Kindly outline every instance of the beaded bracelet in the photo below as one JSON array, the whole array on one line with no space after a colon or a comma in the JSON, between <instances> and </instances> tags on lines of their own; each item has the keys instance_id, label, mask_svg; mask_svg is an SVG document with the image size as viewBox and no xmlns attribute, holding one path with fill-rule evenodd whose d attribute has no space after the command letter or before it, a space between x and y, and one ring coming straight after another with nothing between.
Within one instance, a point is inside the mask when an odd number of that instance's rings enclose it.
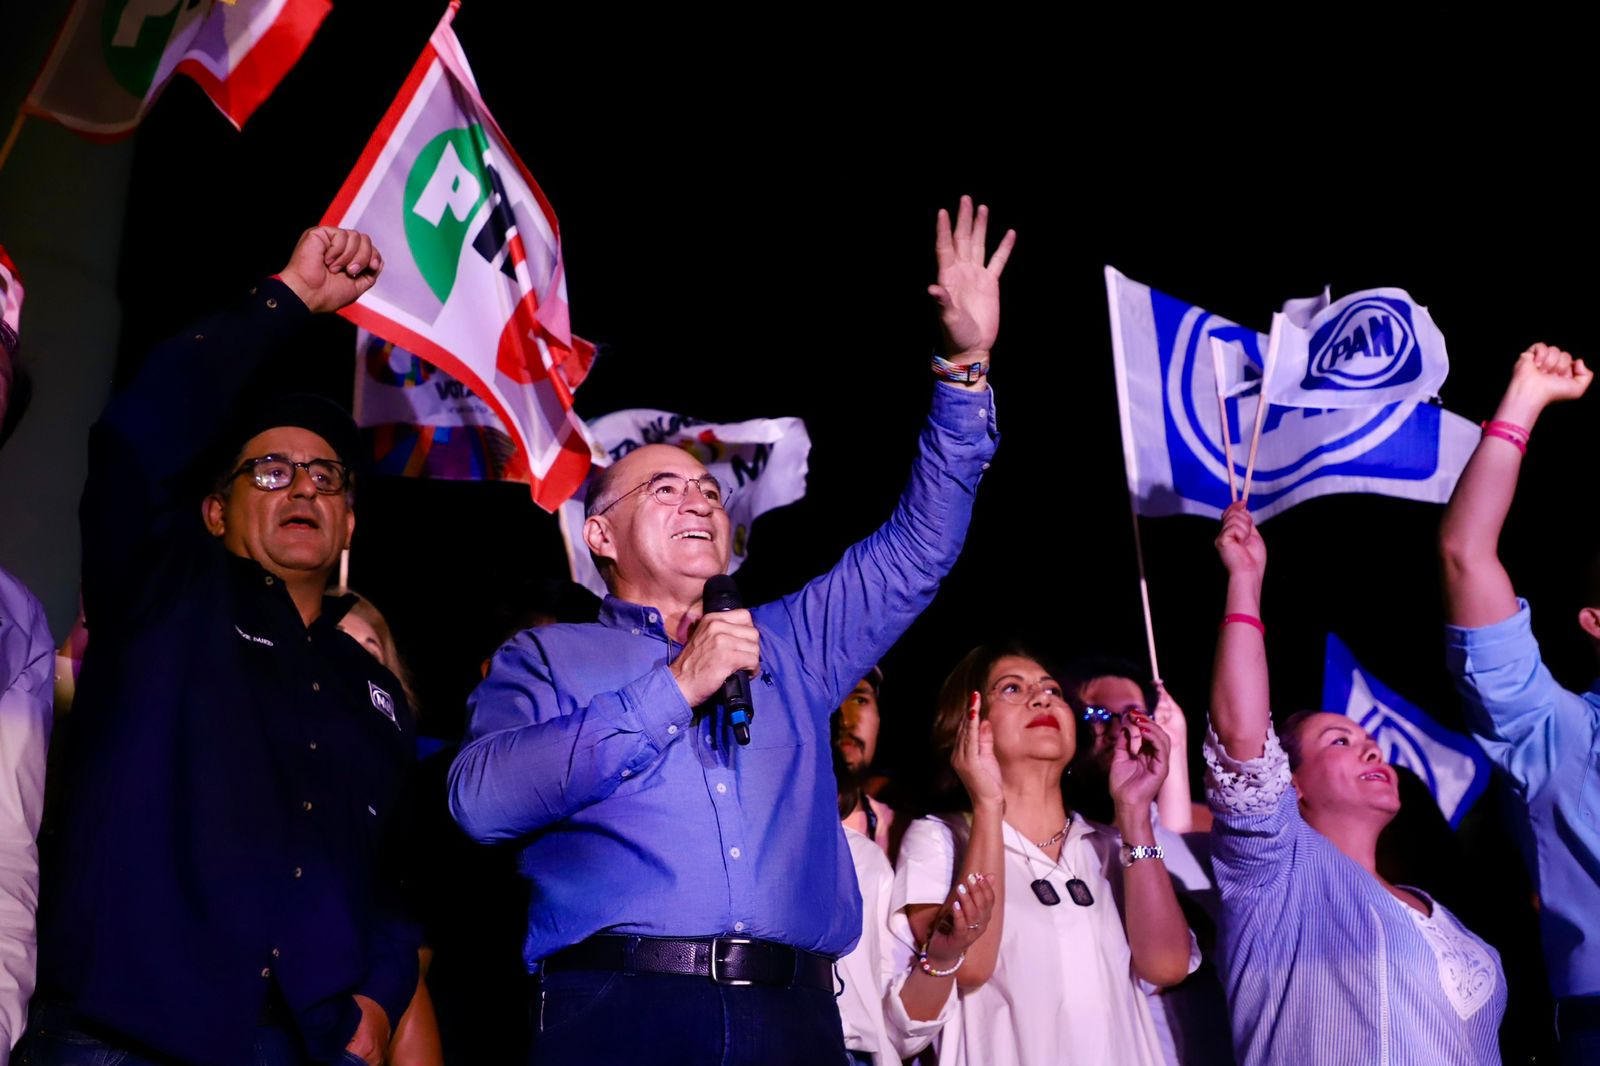
<instances>
[{"instance_id":1,"label":"beaded bracelet","mask_svg":"<svg viewBox=\"0 0 1600 1066\"><path fill-rule=\"evenodd\" d=\"M929 963L927 955L929 945L925 945L918 951L918 965L923 972L934 977L949 977L958 972L964 963L965 959L965 952L960 953L956 961L950 968L942 970L936 968Z\"/></svg>"}]
</instances>

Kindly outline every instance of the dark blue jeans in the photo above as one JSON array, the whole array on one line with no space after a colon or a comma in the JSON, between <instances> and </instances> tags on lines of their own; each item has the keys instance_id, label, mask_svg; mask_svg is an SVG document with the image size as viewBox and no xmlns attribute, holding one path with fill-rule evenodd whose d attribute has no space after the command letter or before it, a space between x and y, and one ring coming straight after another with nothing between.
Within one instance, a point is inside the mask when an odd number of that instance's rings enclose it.
<instances>
[{"instance_id":1,"label":"dark blue jeans","mask_svg":"<svg viewBox=\"0 0 1600 1066\"><path fill-rule=\"evenodd\" d=\"M173 1066L170 1060L129 1051L81 1030L71 1011L56 1003L34 1001L29 1008L29 1025L11 1060L14 1066ZM297 1039L285 1029L275 1026L260 1026L257 1031L252 1059L240 1066L309 1066ZM342 1066L364 1066L362 1060L345 1051L336 1062Z\"/></svg>"},{"instance_id":2,"label":"dark blue jeans","mask_svg":"<svg viewBox=\"0 0 1600 1066\"><path fill-rule=\"evenodd\" d=\"M703 977L599 971L565 971L542 976L533 1004L533 1041L530 1062L534 1066L625 1066L645 1062L653 1066L836 1066L847 1062L838 1007L831 993L813 989L718 985Z\"/></svg>"}]
</instances>

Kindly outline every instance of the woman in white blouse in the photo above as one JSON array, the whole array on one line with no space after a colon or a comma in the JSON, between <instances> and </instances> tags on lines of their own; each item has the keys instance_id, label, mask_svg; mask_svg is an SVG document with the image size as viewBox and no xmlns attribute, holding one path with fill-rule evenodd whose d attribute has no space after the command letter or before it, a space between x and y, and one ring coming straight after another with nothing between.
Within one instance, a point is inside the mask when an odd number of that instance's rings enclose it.
<instances>
[{"instance_id":1,"label":"woman in white blouse","mask_svg":"<svg viewBox=\"0 0 1600 1066\"><path fill-rule=\"evenodd\" d=\"M1059 686L1030 651L1014 643L977 648L958 665L944 684L934 733L970 803L970 812L919 819L909 827L902 844L894 889L892 928L906 945L922 944L952 886L978 872L989 872L998 901L988 927L977 936L956 976L959 1010L940 1036L940 1066L1057 1066L1071 1064L1160 1066L1162 1056L1140 981L1162 987L1180 982L1198 960L1152 831L1150 808L1167 770L1170 743L1148 716L1131 714L1117 725L1122 737L1109 775L1117 822L1115 829L1072 816L1062 796L1062 778L1075 752L1074 716Z\"/></svg>"}]
</instances>

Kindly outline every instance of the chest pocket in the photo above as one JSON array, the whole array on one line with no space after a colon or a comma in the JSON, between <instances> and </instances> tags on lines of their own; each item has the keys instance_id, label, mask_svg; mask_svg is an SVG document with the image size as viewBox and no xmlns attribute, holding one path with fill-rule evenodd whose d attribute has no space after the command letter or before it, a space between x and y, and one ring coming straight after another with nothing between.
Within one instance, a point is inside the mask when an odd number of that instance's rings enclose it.
<instances>
[{"instance_id":1,"label":"chest pocket","mask_svg":"<svg viewBox=\"0 0 1600 1066\"><path fill-rule=\"evenodd\" d=\"M775 672L770 668L765 669L750 680L750 693L754 716L752 720L750 749L793 748L812 742L816 725L809 720L809 709L803 706L795 706L785 701L778 685Z\"/></svg>"}]
</instances>

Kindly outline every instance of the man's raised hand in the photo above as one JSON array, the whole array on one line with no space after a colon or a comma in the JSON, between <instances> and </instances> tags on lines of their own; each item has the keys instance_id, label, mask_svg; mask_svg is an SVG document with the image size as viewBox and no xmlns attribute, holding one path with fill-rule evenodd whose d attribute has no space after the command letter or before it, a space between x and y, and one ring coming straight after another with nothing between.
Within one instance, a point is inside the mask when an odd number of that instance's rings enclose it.
<instances>
[{"instance_id":1,"label":"man's raised hand","mask_svg":"<svg viewBox=\"0 0 1600 1066\"><path fill-rule=\"evenodd\" d=\"M383 269L383 258L367 235L358 231L319 226L305 231L299 238L288 263L280 272L280 278L313 313L337 311L352 303L372 287Z\"/></svg>"},{"instance_id":2,"label":"man's raised hand","mask_svg":"<svg viewBox=\"0 0 1600 1066\"><path fill-rule=\"evenodd\" d=\"M1015 230L1008 230L994 253L985 264L988 208L980 204L975 211L970 196L962 196L953 229L948 211L940 209L936 226L937 283L927 289L938 302L949 360L964 364L986 359L996 339L999 323L999 280L1015 241Z\"/></svg>"},{"instance_id":3,"label":"man's raised hand","mask_svg":"<svg viewBox=\"0 0 1600 1066\"><path fill-rule=\"evenodd\" d=\"M1221 529L1215 540L1215 545L1222 562L1230 576L1251 576L1259 582L1264 575L1266 563L1266 547L1246 506L1242 501L1231 504L1224 512Z\"/></svg>"}]
</instances>

